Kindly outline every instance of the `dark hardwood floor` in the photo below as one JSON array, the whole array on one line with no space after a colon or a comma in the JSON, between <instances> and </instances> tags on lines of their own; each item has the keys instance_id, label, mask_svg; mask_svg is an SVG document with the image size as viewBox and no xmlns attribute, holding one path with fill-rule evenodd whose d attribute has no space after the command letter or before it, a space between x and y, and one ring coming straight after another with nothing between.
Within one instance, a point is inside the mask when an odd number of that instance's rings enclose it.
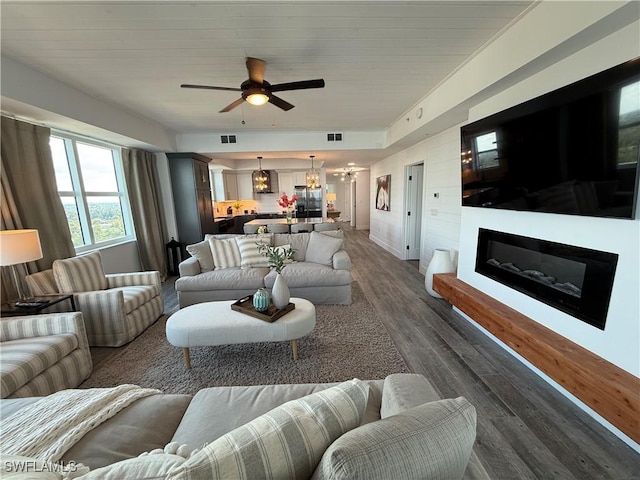
<instances>
[{"instance_id":1,"label":"dark hardwood floor","mask_svg":"<svg viewBox=\"0 0 640 480\"><path fill-rule=\"evenodd\" d=\"M476 407L478 416L477 438L474 450L485 471L467 472L469 477L511 480L520 479L640 479L640 455L593 419L454 311L446 301L430 297L424 287L424 276L418 272L418 261L401 261L369 240L369 231L345 230L345 246L352 260L352 273L380 317L411 371L425 375L444 397L464 396Z\"/></svg>"},{"instance_id":2,"label":"dark hardwood floor","mask_svg":"<svg viewBox=\"0 0 640 480\"><path fill-rule=\"evenodd\" d=\"M466 478L502 480L539 479L571 479L580 480L593 479L640 480L640 455L612 434L454 311L446 301L427 295L417 261L401 261L369 240L369 231L356 231L346 227L345 232L345 246L352 260L352 273L381 319L411 371L425 375L444 397L464 396L476 407L478 416L477 437L474 449L480 468L467 470ZM165 313L171 313L178 308L173 277L164 282ZM117 349L92 349L94 361L106 361Z\"/></svg>"}]
</instances>

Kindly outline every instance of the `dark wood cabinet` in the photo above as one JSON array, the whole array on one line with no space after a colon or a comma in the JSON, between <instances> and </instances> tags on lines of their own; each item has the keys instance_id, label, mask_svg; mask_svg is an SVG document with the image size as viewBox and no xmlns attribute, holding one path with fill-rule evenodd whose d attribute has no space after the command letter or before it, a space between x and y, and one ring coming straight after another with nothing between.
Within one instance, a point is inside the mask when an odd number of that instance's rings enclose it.
<instances>
[{"instance_id":1,"label":"dark wood cabinet","mask_svg":"<svg viewBox=\"0 0 640 480\"><path fill-rule=\"evenodd\" d=\"M168 153L168 157L171 179L174 204L179 241L184 245L189 245L202 241L206 233L215 233L211 187L208 163L210 158L194 153Z\"/></svg>"}]
</instances>

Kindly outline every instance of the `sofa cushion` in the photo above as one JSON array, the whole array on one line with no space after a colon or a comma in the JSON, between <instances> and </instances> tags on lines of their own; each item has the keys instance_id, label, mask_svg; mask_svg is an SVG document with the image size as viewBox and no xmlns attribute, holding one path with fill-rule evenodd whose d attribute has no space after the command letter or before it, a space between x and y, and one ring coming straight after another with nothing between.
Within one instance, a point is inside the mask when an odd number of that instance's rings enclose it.
<instances>
[{"instance_id":1,"label":"sofa cushion","mask_svg":"<svg viewBox=\"0 0 640 480\"><path fill-rule=\"evenodd\" d=\"M241 266L241 258L239 249L235 238L222 239L210 238L209 241L211 248L215 270L239 267Z\"/></svg>"},{"instance_id":2,"label":"sofa cushion","mask_svg":"<svg viewBox=\"0 0 640 480\"><path fill-rule=\"evenodd\" d=\"M414 374L410 375L406 374L391 374L384 379L384 384L380 414L381 418L385 418L423 404L427 402L435 401L442 398L430 382L422 375Z\"/></svg>"},{"instance_id":3,"label":"sofa cushion","mask_svg":"<svg viewBox=\"0 0 640 480\"><path fill-rule=\"evenodd\" d=\"M269 267L269 262L267 256L258 249L258 243L268 246L271 246L272 240L272 234L260 234L258 235L249 235L236 237L236 241L240 252L241 260L241 267L242 269L257 267Z\"/></svg>"},{"instance_id":4,"label":"sofa cushion","mask_svg":"<svg viewBox=\"0 0 640 480\"><path fill-rule=\"evenodd\" d=\"M304 287L313 287L334 286L349 285L351 281L351 273L347 270L336 270L331 267L324 265L305 261L285 265L282 275L289 288ZM264 277L264 283L267 288L272 288L276 277L276 272L274 270Z\"/></svg>"},{"instance_id":5,"label":"sofa cushion","mask_svg":"<svg viewBox=\"0 0 640 480\"><path fill-rule=\"evenodd\" d=\"M84 480L151 480L155 479L159 480L165 478L172 468L182 465L185 461L184 457L173 454L149 454L143 456L125 460L91 471L81 477Z\"/></svg>"},{"instance_id":6,"label":"sofa cushion","mask_svg":"<svg viewBox=\"0 0 640 480\"><path fill-rule=\"evenodd\" d=\"M186 251L193 257L197 260L200 265L200 271L205 273L214 269L214 262L211 249L211 246L208 240L204 240L204 241L194 244L186 246Z\"/></svg>"},{"instance_id":7,"label":"sofa cushion","mask_svg":"<svg viewBox=\"0 0 640 480\"><path fill-rule=\"evenodd\" d=\"M219 387L204 388L196 393L171 441L197 448L218 438L285 403L337 385L339 381L334 383L300 384L289 384ZM369 380L364 382L369 386L369 398L362 423L380 420L380 410L384 380Z\"/></svg>"},{"instance_id":8,"label":"sofa cushion","mask_svg":"<svg viewBox=\"0 0 640 480\"><path fill-rule=\"evenodd\" d=\"M0 364L0 397L5 398L30 381L35 377L64 358L78 347L78 339L74 333L65 333L36 337L24 338L15 340L3 341L1 349L2 357Z\"/></svg>"},{"instance_id":9,"label":"sofa cushion","mask_svg":"<svg viewBox=\"0 0 640 480\"><path fill-rule=\"evenodd\" d=\"M343 239L333 237L317 232L311 232L306 254L305 255L305 261L331 266L333 255L343 247Z\"/></svg>"},{"instance_id":10,"label":"sofa cushion","mask_svg":"<svg viewBox=\"0 0 640 480\"><path fill-rule=\"evenodd\" d=\"M435 478L451 480L462 478L470 457L476 434L476 410L463 396L424 404L390 417L365 425L346 433L335 441L326 451L312 478L316 480L324 479L331 480L360 478L371 480L401 479L405 480Z\"/></svg>"},{"instance_id":11,"label":"sofa cushion","mask_svg":"<svg viewBox=\"0 0 640 480\"><path fill-rule=\"evenodd\" d=\"M128 314L160 294L157 285L139 285L137 286L130 286L114 288L109 290L114 291L120 290L123 293L125 314Z\"/></svg>"},{"instance_id":12,"label":"sofa cushion","mask_svg":"<svg viewBox=\"0 0 640 480\"><path fill-rule=\"evenodd\" d=\"M54 261L52 267L54 275L59 292L64 293L84 292L89 291L103 290L108 288L108 282L103 269L100 252L94 252L89 254L65 259L59 259Z\"/></svg>"},{"instance_id":13,"label":"sofa cushion","mask_svg":"<svg viewBox=\"0 0 640 480\"><path fill-rule=\"evenodd\" d=\"M310 236L310 233L304 233L290 234L274 234L273 239L273 245L276 246L290 245L294 252L293 260L300 262L304 261Z\"/></svg>"},{"instance_id":14,"label":"sofa cushion","mask_svg":"<svg viewBox=\"0 0 640 480\"><path fill-rule=\"evenodd\" d=\"M264 287L264 277L269 273L269 269L261 267L242 270L240 267L230 268L203 273L193 276L181 277L176 280L175 285L176 290L181 291L198 291L221 290L255 289Z\"/></svg>"},{"instance_id":15,"label":"sofa cushion","mask_svg":"<svg viewBox=\"0 0 640 480\"><path fill-rule=\"evenodd\" d=\"M172 479L260 478L297 479L310 477L325 450L336 438L359 425L363 417L368 398L368 385L355 379L299 399L290 401L217 439L171 472L167 478Z\"/></svg>"},{"instance_id":16,"label":"sofa cushion","mask_svg":"<svg viewBox=\"0 0 640 480\"><path fill-rule=\"evenodd\" d=\"M102 467L134 457L146 452L165 447L170 441L192 399L191 395L171 394L153 395L139 399L83 436L80 440L63 455L61 461L66 464L72 461L82 463L93 470Z\"/></svg>"}]
</instances>

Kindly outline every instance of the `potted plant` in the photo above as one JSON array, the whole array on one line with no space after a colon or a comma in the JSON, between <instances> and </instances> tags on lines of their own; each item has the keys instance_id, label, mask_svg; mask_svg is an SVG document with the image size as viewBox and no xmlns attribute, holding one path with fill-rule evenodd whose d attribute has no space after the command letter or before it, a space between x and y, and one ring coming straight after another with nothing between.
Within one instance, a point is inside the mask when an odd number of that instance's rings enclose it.
<instances>
[{"instance_id":1,"label":"potted plant","mask_svg":"<svg viewBox=\"0 0 640 480\"><path fill-rule=\"evenodd\" d=\"M288 305L290 297L290 293L287 285L281 274L285 264L292 260L295 250L290 248L286 249L282 247L273 247L256 241L259 252L266 256L270 267L276 271L276 278L272 290L271 295L274 306L279 309L283 309Z\"/></svg>"}]
</instances>

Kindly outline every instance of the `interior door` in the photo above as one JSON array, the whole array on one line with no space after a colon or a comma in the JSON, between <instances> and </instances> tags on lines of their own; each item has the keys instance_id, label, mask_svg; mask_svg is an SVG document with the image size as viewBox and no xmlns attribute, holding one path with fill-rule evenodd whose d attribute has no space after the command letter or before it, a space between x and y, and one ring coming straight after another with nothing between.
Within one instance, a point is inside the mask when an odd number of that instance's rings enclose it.
<instances>
[{"instance_id":1,"label":"interior door","mask_svg":"<svg viewBox=\"0 0 640 480\"><path fill-rule=\"evenodd\" d=\"M406 255L405 259L412 260L420 258L421 230L422 206L423 178L424 164L410 165L405 168L405 186L406 198L405 233Z\"/></svg>"}]
</instances>

